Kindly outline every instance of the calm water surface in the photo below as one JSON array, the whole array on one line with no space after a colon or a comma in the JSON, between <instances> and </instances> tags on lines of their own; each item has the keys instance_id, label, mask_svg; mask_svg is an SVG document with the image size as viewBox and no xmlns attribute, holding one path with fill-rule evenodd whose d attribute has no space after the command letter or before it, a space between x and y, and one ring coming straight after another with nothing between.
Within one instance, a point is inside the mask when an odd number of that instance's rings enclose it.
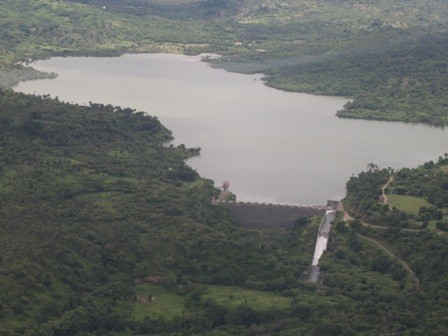
<instances>
[{"instance_id":1,"label":"calm water surface","mask_svg":"<svg viewBox=\"0 0 448 336\"><path fill-rule=\"evenodd\" d=\"M135 108L156 116L175 134L175 143L202 148L201 155L187 162L203 176L213 179L218 186L225 180L231 181L231 190L236 193L239 200L288 203L293 204L325 204L326 200L343 198L345 191L345 183L352 174L366 169L370 161L382 167L414 167L428 160L435 160L448 150L448 130L423 125L340 119L334 115L349 100L339 97L326 97L284 92L264 86L259 75L242 75L211 68L196 57L160 54L128 55L117 58L55 58L35 63L35 67L40 70L59 73L56 80L43 80L21 83L15 90L29 93L50 94L66 101L79 103L98 102Z\"/></svg>"}]
</instances>

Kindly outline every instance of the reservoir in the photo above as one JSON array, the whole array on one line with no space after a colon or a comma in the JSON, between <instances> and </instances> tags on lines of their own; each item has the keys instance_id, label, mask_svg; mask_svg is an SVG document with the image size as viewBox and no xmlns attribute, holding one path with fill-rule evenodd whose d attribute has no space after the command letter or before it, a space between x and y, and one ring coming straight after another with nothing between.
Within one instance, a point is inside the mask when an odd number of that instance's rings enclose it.
<instances>
[{"instance_id":1,"label":"reservoir","mask_svg":"<svg viewBox=\"0 0 448 336\"><path fill-rule=\"evenodd\" d=\"M435 160L448 151L448 130L419 124L341 119L334 115L349 99L341 97L329 97L279 91L265 86L260 75L243 75L212 68L197 57L161 54L141 54L110 58L55 58L34 63L36 69L59 74L57 79L32 81L19 84L14 90L27 93L47 94L65 101L82 104L92 102L130 107L157 116L165 126L172 130L176 144L184 144L189 147L201 147L201 155L187 161L201 176L212 179L218 187L225 179L231 182L230 190L237 194L238 200L295 204L325 204L327 199L339 199L345 196L345 184L351 175L367 169L368 162L383 167L415 167L429 160Z\"/></svg>"}]
</instances>

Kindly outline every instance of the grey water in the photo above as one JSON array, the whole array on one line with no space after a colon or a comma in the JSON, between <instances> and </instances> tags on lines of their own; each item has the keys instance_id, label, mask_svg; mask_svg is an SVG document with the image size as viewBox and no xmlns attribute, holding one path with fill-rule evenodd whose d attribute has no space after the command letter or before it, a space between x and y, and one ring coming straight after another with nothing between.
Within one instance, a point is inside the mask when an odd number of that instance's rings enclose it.
<instances>
[{"instance_id":1,"label":"grey water","mask_svg":"<svg viewBox=\"0 0 448 336\"><path fill-rule=\"evenodd\" d=\"M347 102L348 98L323 96L286 92L267 87L261 82L262 75L243 75L212 68L197 57L162 54L141 54L110 58L81 57L71 58L54 58L34 63L36 69L59 74L56 79L31 81L18 84L15 90L27 93L48 94L65 101L83 104L89 101L134 108L156 116L174 133L176 144L202 148L200 156L187 160L188 164L198 171L203 177L213 179L218 187L225 179L231 182L230 190L237 194L238 200L295 204L325 204L327 199L339 199L345 196L345 184L351 175L367 169L367 163L374 163L382 167L414 167L428 160L435 160L448 151L448 130L419 124L341 119L334 115Z\"/></svg>"}]
</instances>

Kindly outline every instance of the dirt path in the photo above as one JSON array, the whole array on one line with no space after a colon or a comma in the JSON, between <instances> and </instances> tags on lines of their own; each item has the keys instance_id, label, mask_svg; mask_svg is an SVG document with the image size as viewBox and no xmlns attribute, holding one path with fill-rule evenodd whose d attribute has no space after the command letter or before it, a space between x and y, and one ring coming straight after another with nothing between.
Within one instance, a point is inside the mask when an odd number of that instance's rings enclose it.
<instances>
[{"instance_id":1,"label":"dirt path","mask_svg":"<svg viewBox=\"0 0 448 336\"><path fill-rule=\"evenodd\" d=\"M379 248L383 251L390 257L397 261L406 271L409 275L414 281L418 289L420 286L420 282L418 278L410 267L407 263L392 252L386 247L379 242L371 238L362 235L358 233L357 234L359 237L373 244ZM343 221L352 220L354 219L346 211L342 202L341 201L338 210L343 212L344 216L343 217ZM374 225L369 224L363 221L360 221L363 226L384 230L388 228L386 227ZM402 231L408 232L412 232L414 233L419 232L422 230L408 229L402 229ZM383 187L383 192L392 181L394 177L391 177L387 183ZM387 197L386 200L387 203Z\"/></svg>"},{"instance_id":2,"label":"dirt path","mask_svg":"<svg viewBox=\"0 0 448 336\"><path fill-rule=\"evenodd\" d=\"M353 218L349 215L345 209L342 201L340 201L338 206L337 210L343 213L344 214L343 216L343 220L346 221L353 220Z\"/></svg>"},{"instance_id":3,"label":"dirt path","mask_svg":"<svg viewBox=\"0 0 448 336\"><path fill-rule=\"evenodd\" d=\"M371 238L362 235L358 233L357 235L361 238L370 242L379 248L383 251L389 256L398 262L408 273L413 279L417 286L418 287L420 287L420 283L418 278L413 271L406 262L393 253L383 245L377 241Z\"/></svg>"},{"instance_id":4,"label":"dirt path","mask_svg":"<svg viewBox=\"0 0 448 336\"><path fill-rule=\"evenodd\" d=\"M363 221L361 221L361 224L366 227L370 227L371 228L384 230L388 229L388 227L376 225L370 224ZM404 232L413 233L417 233L422 231L422 229L413 229L401 228L400 230Z\"/></svg>"},{"instance_id":5,"label":"dirt path","mask_svg":"<svg viewBox=\"0 0 448 336\"><path fill-rule=\"evenodd\" d=\"M354 218L349 215L345 209L342 202L341 201L338 210L342 212L343 212L344 216L343 215L343 220L347 222L347 221L354 220ZM365 227L368 227L376 229L385 230L389 227L370 224L361 220L361 224ZM420 229L410 229L402 228L401 231L411 233L417 233L423 231ZM389 182L382 188L387 188L387 184L391 182L391 180L389 180Z\"/></svg>"},{"instance_id":6,"label":"dirt path","mask_svg":"<svg viewBox=\"0 0 448 336\"><path fill-rule=\"evenodd\" d=\"M386 190L390 184L394 180L394 176L392 174L388 180L386 184L382 187L382 194L380 199L382 204L388 204L388 198L386 192ZM391 207L389 204L389 209L391 209Z\"/></svg>"}]
</instances>

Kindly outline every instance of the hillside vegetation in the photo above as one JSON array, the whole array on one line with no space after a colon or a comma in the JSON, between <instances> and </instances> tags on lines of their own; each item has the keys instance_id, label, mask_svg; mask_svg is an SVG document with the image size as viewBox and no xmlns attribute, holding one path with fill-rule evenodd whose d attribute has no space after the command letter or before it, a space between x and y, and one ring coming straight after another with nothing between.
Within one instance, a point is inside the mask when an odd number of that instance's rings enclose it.
<instances>
[{"instance_id":1,"label":"hillside vegetation","mask_svg":"<svg viewBox=\"0 0 448 336\"><path fill-rule=\"evenodd\" d=\"M316 1L184 0L159 1L155 0L75 0L67 1L45 0L1 1L0 66L0 82L8 86L24 78L34 78L44 76L28 69L12 65L15 61L57 55L115 55L127 52L146 52L157 51L190 53L219 52L225 57L214 62L216 66L239 72L262 72L266 75L267 84L280 89L330 95L344 95L355 99L337 114L342 117L375 119L395 121L421 122L440 126L448 124L447 86L448 70L447 40L448 3L443 0L382 1L364 0Z\"/></svg>"},{"instance_id":2,"label":"hillside vegetation","mask_svg":"<svg viewBox=\"0 0 448 336\"><path fill-rule=\"evenodd\" d=\"M201 149L169 145L172 134L155 118L130 109L92 103L87 107L60 102L56 99L24 95L0 88L0 336L75 335L79 336L140 335L444 335L448 332L447 223L448 158L399 171L372 169L348 180L345 208L356 219L344 221L338 216L321 263L323 281L317 286L308 282L306 272L311 261L320 218L300 218L284 229L262 226L240 227L223 207L210 205L217 192L212 181L202 178L183 162ZM446 123L446 0L347 1L203 0L81 0L77 1L19 0L0 2L0 81L6 88L22 80L55 75L39 73L15 62L58 55L116 55L126 52L164 51L194 53L213 50L225 56L214 65L242 72L265 72L268 84L290 90L352 96L355 100L342 112L364 117L425 122L442 125ZM390 181L386 194L394 195L386 205L382 189Z\"/></svg>"},{"instance_id":3,"label":"hillside vegetation","mask_svg":"<svg viewBox=\"0 0 448 336\"><path fill-rule=\"evenodd\" d=\"M222 207L211 205L211 197L217 193L211 181L202 179L182 162L199 150L164 145L172 136L157 119L128 109L94 104L88 107L67 104L45 97L32 97L0 90L0 287L0 335L39 334L74 335L82 332L104 330L122 330L133 325L130 314L136 293L135 285L151 276L158 283L186 295L195 290L196 284L238 285L261 290L281 291L298 286L298 278L310 262L316 226L315 222L293 235L276 233L265 236L258 231L245 231L235 226ZM189 314L188 319L197 318L197 314Z\"/></svg>"},{"instance_id":4,"label":"hillside vegetation","mask_svg":"<svg viewBox=\"0 0 448 336\"><path fill-rule=\"evenodd\" d=\"M297 221L293 228L243 228L234 223L223 207L210 205L212 196L217 193L211 181L202 179L182 161L199 150L165 145L172 135L155 118L127 109L96 104L87 107L67 104L45 97L33 97L1 90L0 95L0 287L0 335L130 335L153 334L208 335L360 335L408 333L414 335L444 334L447 329L446 270L446 235L439 235L433 225L424 226L418 222L422 219L377 205L378 191L390 172L374 171L360 175L362 193L353 198L357 178L352 178L348 185L350 203L350 208L369 213L378 208L388 230L367 231L353 224L348 227L339 219L321 264L325 276L320 290L308 282L305 273L311 261L319 218ZM360 232L388 245L407 262L415 273L410 274L397 260L359 237ZM444 164L430 164L427 172L446 172ZM416 227L418 232L407 232L401 227ZM438 212L430 209L423 215L438 216ZM363 176L376 176L364 182Z\"/></svg>"},{"instance_id":5,"label":"hillside vegetation","mask_svg":"<svg viewBox=\"0 0 448 336\"><path fill-rule=\"evenodd\" d=\"M357 219L351 222L351 227L362 234L374 237L383 243L409 264L422 283L436 293L446 287L448 265L446 261L448 250L447 232L448 228L448 157L446 153L444 157L440 157L437 163L430 161L415 169L404 168L396 172L376 169L361 173L358 177L352 177L347 184L347 196L344 201L345 208ZM391 175L393 179L386 190L389 197L388 203L381 202L382 189ZM359 225L363 221L365 226ZM444 298L443 303L448 303Z\"/></svg>"}]
</instances>

